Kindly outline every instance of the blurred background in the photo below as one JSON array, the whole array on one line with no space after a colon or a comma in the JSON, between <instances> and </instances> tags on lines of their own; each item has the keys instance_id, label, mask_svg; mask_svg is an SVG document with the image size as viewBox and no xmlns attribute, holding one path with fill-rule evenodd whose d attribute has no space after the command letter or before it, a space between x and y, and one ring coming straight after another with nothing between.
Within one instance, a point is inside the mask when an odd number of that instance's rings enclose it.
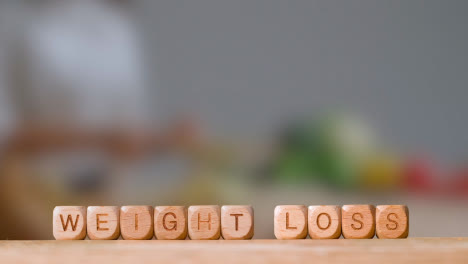
<instances>
[{"instance_id":1,"label":"blurred background","mask_svg":"<svg viewBox=\"0 0 468 264\"><path fill-rule=\"evenodd\" d=\"M468 112L468 30L468 2L461 0L435 1L311 0L179 0L163 1L139 0L2 0L0 8L0 239L52 239L52 209L58 205L145 205L252 204L255 210L255 238L273 238L273 208L280 204L408 204L410 211L410 236L468 236L468 124L465 117Z\"/></svg>"}]
</instances>

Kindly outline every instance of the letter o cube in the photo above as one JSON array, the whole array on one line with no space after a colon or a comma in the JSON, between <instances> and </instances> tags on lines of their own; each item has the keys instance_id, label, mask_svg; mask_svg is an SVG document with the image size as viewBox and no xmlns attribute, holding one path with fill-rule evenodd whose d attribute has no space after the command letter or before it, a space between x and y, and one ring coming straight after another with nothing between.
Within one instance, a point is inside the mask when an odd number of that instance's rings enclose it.
<instances>
[{"instance_id":1,"label":"letter o cube","mask_svg":"<svg viewBox=\"0 0 468 264\"><path fill-rule=\"evenodd\" d=\"M320 206L309 206L308 215L308 224L309 234L312 239L338 239L341 235L341 208L338 206L328 206L322 205Z\"/></svg>"}]
</instances>

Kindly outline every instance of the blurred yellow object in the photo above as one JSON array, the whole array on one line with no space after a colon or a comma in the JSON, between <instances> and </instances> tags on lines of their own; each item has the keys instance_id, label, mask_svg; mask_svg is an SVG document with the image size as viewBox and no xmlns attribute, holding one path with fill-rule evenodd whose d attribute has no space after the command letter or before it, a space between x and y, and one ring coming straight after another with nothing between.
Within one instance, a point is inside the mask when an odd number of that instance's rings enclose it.
<instances>
[{"instance_id":1,"label":"blurred yellow object","mask_svg":"<svg viewBox=\"0 0 468 264\"><path fill-rule=\"evenodd\" d=\"M360 184L362 188L369 189L374 189L378 190L391 189L395 188L401 183L402 179L402 168L401 161L397 158L391 155L378 155L373 157L366 160L363 164L361 171Z\"/></svg>"}]
</instances>

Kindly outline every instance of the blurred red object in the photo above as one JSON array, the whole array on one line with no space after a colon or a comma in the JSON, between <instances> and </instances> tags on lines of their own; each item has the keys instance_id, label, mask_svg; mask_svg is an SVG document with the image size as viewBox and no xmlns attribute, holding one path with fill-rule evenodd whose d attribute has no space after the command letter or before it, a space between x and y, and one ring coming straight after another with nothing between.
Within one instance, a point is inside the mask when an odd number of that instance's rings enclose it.
<instances>
[{"instance_id":1,"label":"blurred red object","mask_svg":"<svg viewBox=\"0 0 468 264\"><path fill-rule=\"evenodd\" d=\"M435 180L436 169L433 162L428 159L422 158L414 158L408 160L405 164L403 170L403 181L404 185L408 191L418 193L432 193L436 191L437 187Z\"/></svg>"},{"instance_id":2,"label":"blurred red object","mask_svg":"<svg viewBox=\"0 0 468 264\"><path fill-rule=\"evenodd\" d=\"M466 197L468 197L468 167L462 167L462 168L455 170L454 175L451 176L453 176L448 184L448 190L449 194L454 195Z\"/></svg>"}]
</instances>

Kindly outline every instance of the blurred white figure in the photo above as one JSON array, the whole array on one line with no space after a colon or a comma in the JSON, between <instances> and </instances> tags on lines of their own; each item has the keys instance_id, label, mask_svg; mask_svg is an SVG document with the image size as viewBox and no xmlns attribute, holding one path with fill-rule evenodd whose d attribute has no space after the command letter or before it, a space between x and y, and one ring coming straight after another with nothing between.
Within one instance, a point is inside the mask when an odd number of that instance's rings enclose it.
<instances>
[{"instance_id":1,"label":"blurred white figure","mask_svg":"<svg viewBox=\"0 0 468 264\"><path fill-rule=\"evenodd\" d=\"M26 81L22 83L21 92L15 92L19 101L21 114L27 115L27 119L47 126L54 125L77 127L88 129L108 129L113 127L141 125L148 122L148 100L143 79L142 63L135 29L130 18L123 8L119 7L118 1L104 0L40 0L27 2L23 13L24 29L19 40L21 44L15 47L20 50L15 54L21 54L21 70L25 75L19 77Z\"/></svg>"}]
</instances>

